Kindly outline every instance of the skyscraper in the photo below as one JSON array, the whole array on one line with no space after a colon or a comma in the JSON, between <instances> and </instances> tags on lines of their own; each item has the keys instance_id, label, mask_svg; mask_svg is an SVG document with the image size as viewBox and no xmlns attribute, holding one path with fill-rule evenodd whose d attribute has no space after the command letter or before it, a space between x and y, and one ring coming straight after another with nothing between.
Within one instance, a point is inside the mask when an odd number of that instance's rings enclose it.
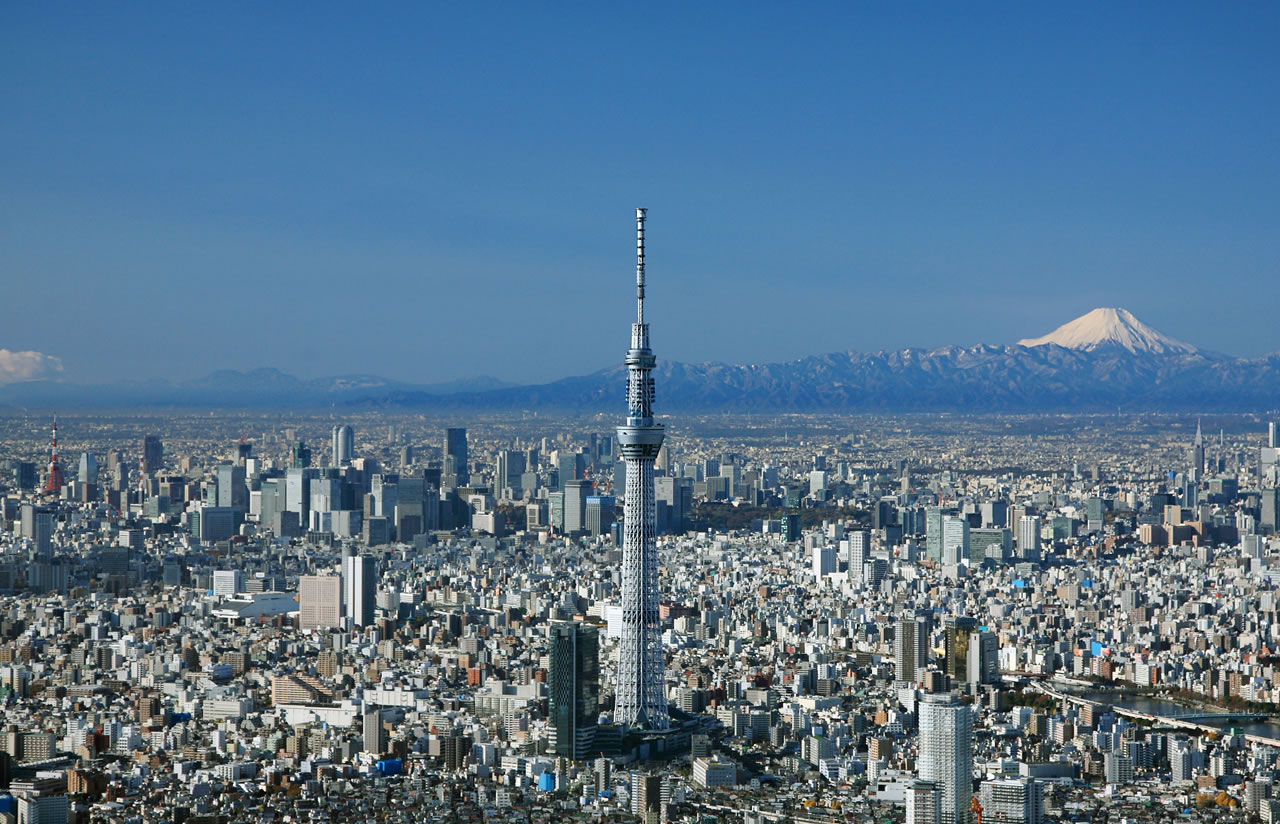
<instances>
[{"instance_id":1,"label":"skyscraper","mask_svg":"<svg viewBox=\"0 0 1280 824\"><path fill-rule=\"evenodd\" d=\"M978 628L977 620L968 616L947 616L944 620L944 671L956 682L966 681L970 645L977 640Z\"/></svg>"},{"instance_id":2,"label":"skyscraper","mask_svg":"<svg viewBox=\"0 0 1280 824\"><path fill-rule=\"evenodd\" d=\"M627 467L624 509L622 588L622 624L618 658L615 721L624 725L663 731L670 725L664 690L664 655L662 647L658 597L658 560L656 537L654 463L664 439L664 428L653 420L654 383L650 373L657 362L649 347L649 330L644 318L645 277L644 254L645 209L637 209L637 318L632 327L631 344L625 358L628 371L626 424L617 428L619 447Z\"/></svg>"},{"instance_id":3,"label":"skyscraper","mask_svg":"<svg viewBox=\"0 0 1280 824\"><path fill-rule=\"evenodd\" d=\"M153 475L161 469L163 461L163 445L161 440L158 436L148 435L143 438L142 449L143 453L142 460L142 470L144 474Z\"/></svg>"},{"instance_id":4,"label":"skyscraper","mask_svg":"<svg viewBox=\"0 0 1280 824\"><path fill-rule=\"evenodd\" d=\"M467 433L465 428L446 428L443 449L447 474L451 458L452 467L457 486L466 486L469 482Z\"/></svg>"},{"instance_id":5,"label":"skyscraper","mask_svg":"<svg viewBox=\"0 0 1280 824\"><path fill-rule=\"evenodd\" d=\"M972 720L969 707L961 704L950 694L929 694L921 697L919 707L919 752L918 769L920 778L937 783L942 789L942 808L941 821L945 824L963 824L969 821L972 796L972 761L973 757Z\"/></svg>"},{"instance_id":6,"label":"skyscraper","mask_svg":"<svg viewBox=\"0 0 1280 824\"><path fill-rule=\"evenodd\" d=\"M376 560L372 556L356 555L349 547L344 550L342 566L343 603L348 626L366 627L372 625L374 618L378 572Z\"/></svg>"},{"instance_id":7,"label":"skyscraper","mask_svg":"<svg viewBox=\"0 0 1280 824\"><path fill-rule=\"evenodd\" d=\"M909 611L899 619L894 638L895 664L895 680L914 683L920 680L928 664L929 623L927 615L918 615Z\"/></svg>"},{"instance_id":8,"label":"skyscraper","mask_svg":"<svg viewBox=\"0 0 1280 824\"><path fill-rule=\"evenodd\" d=\"M549 748L553 754L575 760L587 759L594 754L595 733L599 711L599 694L598 631L596 627L572 622L553 622L550 629Z\"/></svg>"},{"instance_id":9,"label":"skyscraper","mask_svg":"<svg viewBox=\"0 0 1280 824\"><path fill-rule=\"evenodd\" d=\"M332 434L332 466L339 467L350 464L354 457L354 431L351 426L343 424L333 427Z\"/></svg>"},{"instance_id":10,"label":"skyscraper","mask_svg":"<svg viewBox=\"0 0 1280 824\"><path fill-rule=\"evenodd\" d=\"M304 575L299 577L299 624L301 629L340 627L341 623L342 593L342 578L335 575Z\"/></svg>"}]
</instances>

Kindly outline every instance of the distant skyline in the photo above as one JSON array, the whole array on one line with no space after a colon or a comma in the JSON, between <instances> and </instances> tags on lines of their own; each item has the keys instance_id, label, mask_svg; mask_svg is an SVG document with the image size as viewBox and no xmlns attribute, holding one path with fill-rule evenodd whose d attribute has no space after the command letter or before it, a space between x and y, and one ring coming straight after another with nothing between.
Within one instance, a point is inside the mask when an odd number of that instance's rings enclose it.
<instances>
[{"instance_id":1,"label":"distant skyline","mask_svg":"<svg viewBox=\"0 0 1280 824\"><path fill-rule=\"evenodd\" d=\"M1005 343L1042 335L1096 307L1122 306L1162 333L1205 349L1246 357L1280 349L1267 309L1280 303L1279 62L1280 9L1271 4L1030 7L1019 5L730 4L615 6L434 5L361 9L320 3L301 7L217 7L9 4L0 9L0 106L7 124L0 132L0 380L22 369L63 368L56 376L76 382L198 378L218 369L276 368L304 377L366 372L422 384L481 374L531 384L621 363L632 294L634 207L648 206L649 320L658 357L689 362L766 363L833 351Z\"/></svg>"}]
</instances>

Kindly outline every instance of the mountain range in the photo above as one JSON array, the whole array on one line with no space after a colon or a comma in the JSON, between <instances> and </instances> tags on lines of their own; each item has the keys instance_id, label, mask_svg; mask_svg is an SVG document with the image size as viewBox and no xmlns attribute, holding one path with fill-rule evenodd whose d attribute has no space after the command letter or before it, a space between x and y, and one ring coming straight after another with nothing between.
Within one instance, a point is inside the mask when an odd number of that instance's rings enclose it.
<instances>
[{"instance_id":1,"label":"mountain range","mask_svg":"<svg viewBox=\"0 0 1280 824\"><path fill-rule=\"evenodd\" d=\"M1043 336L1008 345L947 346L930 349L829 353L781 363L753 365L659 361L655 374L659 411L824 412L994 411L1009 412L1088 411L1258 411L1280 407L1280 352L1257 358L1238 358L1206 351L1155 331L1122 308L1098 308ZM203 379L177 384L162 382L84 386L52 381L28 381L0 387L0 403L40 406L345 406L357 409L617 411L622 406L626 369L620 364L595 373L538 385L516 386L485 377L434 385L413 385L367 374L303 380L273 369L216 372Z\"/></svg>"}]
</instances>

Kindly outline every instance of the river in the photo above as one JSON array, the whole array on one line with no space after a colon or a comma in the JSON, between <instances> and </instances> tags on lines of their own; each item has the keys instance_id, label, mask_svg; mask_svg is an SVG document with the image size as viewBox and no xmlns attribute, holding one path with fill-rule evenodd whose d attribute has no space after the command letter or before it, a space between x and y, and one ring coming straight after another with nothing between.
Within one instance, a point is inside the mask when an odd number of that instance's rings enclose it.
<instances>
[{"instance_id":1,"label":"river","mask_svg":"<svg viewBox=\"0 0 1280 824\"><path fill-rule=\"evenodd\" d=\"M1169 700L1138 695L1116 693L1105 691L1091 691L1079 694L1091 700L1141 712L1168 717L1186 714L1195 711L1189 707ZM1228 731L1233 729L1237 732L1276 739L1280 739L1280 724L1269 721L1223 721L1207 720L1196 722ZM1205 712L1217 711L1206 707Z\"/></svg>"}]
</instances>

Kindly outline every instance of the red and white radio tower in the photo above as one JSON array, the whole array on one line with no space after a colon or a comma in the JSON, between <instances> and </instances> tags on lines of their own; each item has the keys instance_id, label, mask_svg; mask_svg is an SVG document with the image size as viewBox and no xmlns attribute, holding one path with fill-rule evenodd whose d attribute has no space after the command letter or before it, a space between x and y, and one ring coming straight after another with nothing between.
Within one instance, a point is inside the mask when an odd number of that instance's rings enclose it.
<instances>
[{"instance_id":1,"label":"red and white radio tower","mask_svg":"<svg viewBox=\"0 0 1280 824\"><path fill-rule=\"evenodd\" d=\"M57 421L55 413L53 425L51 458L48 469L48 478L43 491L47 494L52 494L56 495L60 493L63 485L63 474L57 451Z\"/></svg>"}]
</instances>

